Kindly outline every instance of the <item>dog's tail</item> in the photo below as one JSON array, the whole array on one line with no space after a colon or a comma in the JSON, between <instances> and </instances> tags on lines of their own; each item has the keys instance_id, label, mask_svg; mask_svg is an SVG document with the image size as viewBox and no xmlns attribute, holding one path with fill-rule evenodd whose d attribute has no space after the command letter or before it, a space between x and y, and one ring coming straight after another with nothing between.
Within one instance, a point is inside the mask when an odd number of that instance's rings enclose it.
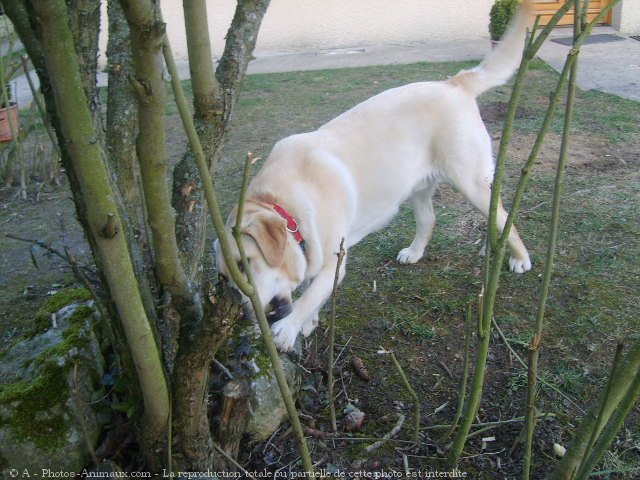
<instances>
[{"instance_id":1,"label":"dog's tail","mask_svg":"<svg viewBox=\"0 0 640 480\"><path fill-rule=\"evenodd\" d=\"M519 66L523 52L527 28L531 26L533 17L532 8L533 0L523 0L507 31L502 37L500 42L478 66L470 70L465 70L452 77L449 81L462 86L477 96L489 89L506 83Z\"/></svg>"}]
</instances>

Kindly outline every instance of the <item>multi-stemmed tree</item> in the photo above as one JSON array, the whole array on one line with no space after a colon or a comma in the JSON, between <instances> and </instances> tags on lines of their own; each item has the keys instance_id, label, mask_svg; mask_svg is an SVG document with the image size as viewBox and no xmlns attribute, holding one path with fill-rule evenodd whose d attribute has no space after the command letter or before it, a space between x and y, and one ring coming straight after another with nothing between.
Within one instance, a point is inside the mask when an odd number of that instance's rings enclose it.
<instances>
[{"instance_id":1,"label":"multi-stemmed tree","mask_svg":"<svg viewBox=\"0 0 640 480\"><path fill-rule=\"evenodd\" d=\"M173 185L169 185L165 131L166 84L163 59L171 56L158 1L151 0L112 0L108 1L109 31L108 59L109 79L106 120L102 118L96 80L101 0L2 0L2 4L35 67L41 83L48 114L54 127L79 219L94 256L103 289L100 298L116 332L117 350L135 396L141 399L136 432L149 469L157 470L173 462L182 469L224 468L224 460L213 446L218 432L211 430L206 405L211 361L227 337L239 310L229 298L204 278L202 266L211 260L203 258L207 224L202 182L190 148L174 171ZM209 40L205 0L191 0L183 2L194 100L194 120L209 171L213 174L225 144L231 117L269 0L239 0L220 61L215 71Z\"/></svg>"}]
</instances>

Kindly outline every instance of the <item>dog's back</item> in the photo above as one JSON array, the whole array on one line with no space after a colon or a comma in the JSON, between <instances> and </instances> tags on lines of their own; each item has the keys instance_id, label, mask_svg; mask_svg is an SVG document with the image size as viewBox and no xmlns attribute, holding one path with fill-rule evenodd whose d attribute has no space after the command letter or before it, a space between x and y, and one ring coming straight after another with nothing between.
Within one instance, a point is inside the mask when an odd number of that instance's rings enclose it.
<instances>
[{"instance_id":1,"label":"dog's back","mask_svg":"<svg viewBox=\"0 0 640 480\"><path fill-rule=\"evenodd\" d=\"M445 81L415 83L387 90L366 100L345 112L313 132L292 136L278 142L255 182L263 190L262 184L270 182L272 178L286 176L283 172L296 171L297 183L308 182L315 184L324 180L325 167L336 169L355 194L356 221L367 224L353 226L356 232L373 230L365 210L375 210L379 221L371 222L381 226L396 213L397 207L411 195L417 185L430 181L455 183L461 153L477 149L480 143L482 150L490 150L490 141L477 107L476 98L483 91L506 82L519 65L526 35L526 30L531 18L530 0L525 0L500 46L491 51L484 61L473 69L464 71ZM479 156L476 161L486 163L484 170L492 169L491 157ZM328 174L325 183L335 183L336 175ZM364 236L359 233L354 238Z\"/></svg>"}]
</instances>

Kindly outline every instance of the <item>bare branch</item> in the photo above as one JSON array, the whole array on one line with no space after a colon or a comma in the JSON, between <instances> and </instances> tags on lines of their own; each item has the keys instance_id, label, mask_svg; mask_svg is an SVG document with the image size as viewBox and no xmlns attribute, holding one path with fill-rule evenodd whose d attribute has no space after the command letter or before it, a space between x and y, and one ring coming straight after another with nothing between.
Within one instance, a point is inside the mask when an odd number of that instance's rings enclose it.
<instances>
[{"instance_id":1,"label":"bare branch","mask_svg":"<svg viewBox=\"0 0 640 480\"><path fill-rule=\"evenodd\" d=\"M225 105L231 100L235 101L236 93L244 79L248 63L253 52L257 39L258 31L264 15L269 5L270 0L239 0L232 23L227 33L225 48L216 72L216 76L223 89L222 93L225 97Z\"/></svg>"},{"instance_id":2,"label":"bare branch","mask_svg":"<svg viewBox=\"0 0 640 480\"><path fill-rule=\"evenodd\" d=\"M226 37L225 49L219 66L214 74L209 43L202 41L197 32L208 33L206 7L204 0L184 1L185 23L194 97L193 101L195 109L194 120L195 130L200 137L201 153L190 139L190 148L174 171L173 202L177 212L176 231L185 268L191 279L198 277L204 250L206 234L206 211L204 207L207 186L207 181L200 171L198 155L203 155L203 160L211 175L215 173L220 156L227 139L229 124L246 72L248 62L252 54L263 17L269 4L268 0L243 0L238 2L234 18ZM216 225L216 233L220 234Z\"/></svg>"},{"instance_id":3,"label":"bare branch","mask_svg":"<svg viewBox=\"0 0 640 480\"><path fill-rule=\"evenodd\" d=\"M137 147L144 197L156 255L156 269L158 278L161 284L169 289L178 308L182 320L197 319L202 318L202 310L197 291L192 287L180 261L175 233L175 216L171 205L170 196L166 180L167 176L166 125L165 117L166 95L165 81L162 75L162 49L165 38L165 25L160 19L156 6L149 0L144 1L120 0L131 32L131 48L136 71L134 77L130 77L138 98L138 110L139 130Z\"/></svg>"},{"instance_id":4,"label":"bare branch","mask_svg":"<svg viewBox=\"0 0 640 480\"><path fill-rule=\"evenodd\" d=\"M333 393L333 375L334 353L335 330L336 302L337 290L339 279L339 274L342 263L346 253L344 249L344 236L340 243L339 250L337 254L337 261L331 299L331 309L328 344L327 383L331 427L333 432L337 432L337 427L335 407L335 401Z\"/></svg>"},{"instance_id":5,"label":"bare branch","mask_svg":"<svg viewBox=\"0 0 640 480\"><path fill-rule=\"evenodd\" d=\"M206 0L191 0L183 2L186 38L189 55L189 65L193 90L193 100L195 109L194 118L211 121L214 115L221 113L220 99L220 86L214 74L213 57L209 37L208 18L206 6Z\"/></svg>"}]
</instances>

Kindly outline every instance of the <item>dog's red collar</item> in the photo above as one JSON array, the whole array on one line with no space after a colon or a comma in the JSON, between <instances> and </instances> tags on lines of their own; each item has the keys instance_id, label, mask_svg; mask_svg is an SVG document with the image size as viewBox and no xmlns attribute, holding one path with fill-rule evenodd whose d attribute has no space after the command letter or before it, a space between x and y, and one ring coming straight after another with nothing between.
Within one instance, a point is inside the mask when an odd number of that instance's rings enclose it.
<instances>
[{"instance_id":1,"label":"dog's red collar","mask_svg":"<svg viewBox=\"0 0 640 480\"><path fill-rule=\"evenodd\" d=\"M284 219L287 223L286 227L289 232L294 236L294 238L303 251L305 250L305 241L299 230L297 222L289 212L279 205L274 203L266 202L259 202L263 205L273 210Z\"/></svg>"}]
</instances>

